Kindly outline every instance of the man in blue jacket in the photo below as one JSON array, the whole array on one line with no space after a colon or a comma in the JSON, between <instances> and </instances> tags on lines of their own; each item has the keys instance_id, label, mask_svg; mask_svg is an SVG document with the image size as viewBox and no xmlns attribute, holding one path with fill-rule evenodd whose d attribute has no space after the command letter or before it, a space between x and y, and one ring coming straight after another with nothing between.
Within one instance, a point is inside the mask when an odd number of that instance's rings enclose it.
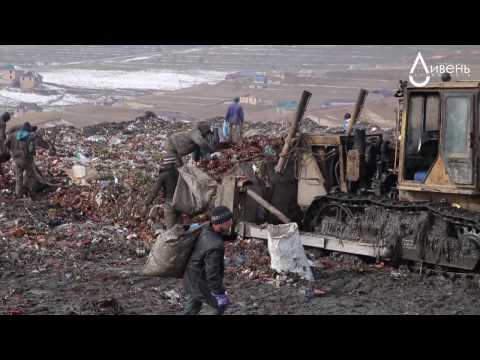
<instances>
[{"instance_id":1,"label":"man in blue jacket","mask_svg":"<svg viewBox=\"0 0 480 360\"><path fill-rule=\"evenodd\" d=\"M243 109L240 104L240 100L237 96L229 107L226 116L226 120L229 125L229 142L233 144L240 142L242 137L242 127L244 120L244 113Z\"/></svg>"}]
</instances>

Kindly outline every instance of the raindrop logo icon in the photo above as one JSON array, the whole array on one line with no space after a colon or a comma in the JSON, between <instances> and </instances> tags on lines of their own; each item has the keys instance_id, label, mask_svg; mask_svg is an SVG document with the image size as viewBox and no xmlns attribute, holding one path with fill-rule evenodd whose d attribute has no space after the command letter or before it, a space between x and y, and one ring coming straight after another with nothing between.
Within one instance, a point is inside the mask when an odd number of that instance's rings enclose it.
<instances>
[{"instance_id":1,"label":"raindrop logo icon","mask_svg":"<svg viewBox=\"0 0 480 360\"><path fill-rule=\"evenodd\" d=\"M427 66L420 52L418 52L417 56L410 71L409 75L409 79L412 84L417 87L422 87L426 86L429 82L431 77ZM426 75L426 77L424 81L419 83L414 80L413 75L417 66L421 63L421 65L422 65Z\"/></svg>"}]
</instances>

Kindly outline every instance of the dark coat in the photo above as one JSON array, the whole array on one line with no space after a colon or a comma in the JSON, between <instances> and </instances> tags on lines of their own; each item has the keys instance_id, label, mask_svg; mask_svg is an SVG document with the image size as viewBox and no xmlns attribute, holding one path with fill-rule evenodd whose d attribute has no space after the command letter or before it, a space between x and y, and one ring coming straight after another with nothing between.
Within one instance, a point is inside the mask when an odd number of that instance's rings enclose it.
<instances>
[{"instance_id":1,"label":"dark coat","mask_svg":"<svg viewBox=\"0 0 480 360\"><path fill-rule=\"evenodd\" d=\"M26 140L16 140L16 132L12 132L7 136L6 145L10 151L12 158L15 162L32 162L36 153L36 134L31 133L31 137L28 141Z\"/></svg>"},{"instance_id":2,"label":"dark coat","mask_svg":"<svg viewBox=\"0 0 480 360\"><path fill-rule=\"evenodd\" d=\"M182 166L182 158L198 149L202 149L208 153L212 153L215 151L205 138L210 131L210 126L195 126L192 130L171 135L167 140L166 149L167 153L167 157L176 157L178 166Z\"/></svg>"},{"instance_id":3,"label":"dark coat","mask_svg":"<svg viewBox=\"0 0 480 360\"><path fill-rule=\"evenodd\" d=\"M4 120L0 119L0 154L7 152L7 150L5 145L6 135L6 123Z\"/></svg>"},{"instance_id":4,"label":"dark coat","mask_svg":"<svg viewBox=\"0 0 480 360\"><path fill-rule=\"evenodd\" d=\"M184 277L184 284L186 292L191 296L200 301L216 307L216 300L210 293L220 294L226 292L223 285L224 271L224 238L219 234L214 231L209 223L202 230L196 241L195 245L187 265Z\"/></svg>"}]
</instances>

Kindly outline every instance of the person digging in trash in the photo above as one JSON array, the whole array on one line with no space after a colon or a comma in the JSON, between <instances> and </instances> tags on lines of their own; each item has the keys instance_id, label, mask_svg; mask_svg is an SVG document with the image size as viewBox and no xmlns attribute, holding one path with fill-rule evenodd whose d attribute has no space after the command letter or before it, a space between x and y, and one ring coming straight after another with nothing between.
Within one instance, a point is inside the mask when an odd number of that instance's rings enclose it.
<instances>
[{"instance_id":1,"label":"person digging in trash","mask_svg":"<svg viewBox=\"0 0 480 360\"><path fill-rule=\"evenodd\" d=\"M206 314L213 315L219 315L223 314L230 303L229 298L223 284L224 274L224 253L225 251L224 242L236 237L231 235L231 228L233 224L233 213L226 207L222 206L213 209L211 216L210 223L204 226L196 241L194 248L187 264L183 279L186 294L185 311L185 315L195 315L200 312L203 304L207 305Z\"/></svg>"},{"instance_id":2,"label":"person digging in trash","mask_svg":"<svg viewBox=\"0 0 480 360\"><path fill-rule=\"evenodd\" d=\"M211 133L211 128L207 123L202 122L195 125L192 130L173 134L166 139L166 154L160 166L159 173L157 177L156 182L147 199L143 210L144 214L162 188L166 198L164 206L164 220L166 229L170 229L178 222L180 215L175 209L173 205L173 197L178 180L179 174L177 169L183 165L182 157L186 156L200 149L211 155L215 151L206 139L207 135Z\"/></svg>"},{"instance_id":3,"label":"person digging in trash","mask_svg":"<svg viewBox=\"0 0 480 360\"><path fill-rule=\"evenodd\" d=\"M233 99L233 103L229 107L225 119L228 124L228 129L229 141L231 144L235 144L241 141L242 137L242 128L244 120L244 112L242 107L240 104L240 99L241 98L237 97Z\"/></svg>"},{"instance_id":4,"label":"person digging in trash","mask_svg":"<svg viewBox=\"0 0 480 360\"><path fill-rule=\"evenodd\" d=\"M6 112L2 114L0 118L0 152L4 152L5 148L4 145L6 138L6 126L8 122L9 122L11 118L11 114L7 112Z\"/></svg>"},{"instance_id":5,"label":"person digging in trash","mask_svg":"<svg viewBox=\"0 0 480 360\"><path fill-rule=\"evenodd\" d=\"M1 115L0 120L0 176L4 177L3 176L2 163L6 162L10 160L10 155L7 148L5 144L6 138L6 126L8 121L10 121L11 117L10 113L6 112Z\"/></svg>"},{"instance_id":6,"label":"person digging in trash","mask_svg":"<svg viewBox=\"0 0 480 360\"><path fill-rule=\"evenodd\" d=\"M13 132L9 131L6 142L7 147L15 164L15 175L16 185L15 192L17 196L23 196L28 192L32 193L41 191L49 185L43 182L38 170L35 165L36 145L48 149L49 145L36 133L37 127L27 122L18 130Z\"/></svg>"}]
</instances>

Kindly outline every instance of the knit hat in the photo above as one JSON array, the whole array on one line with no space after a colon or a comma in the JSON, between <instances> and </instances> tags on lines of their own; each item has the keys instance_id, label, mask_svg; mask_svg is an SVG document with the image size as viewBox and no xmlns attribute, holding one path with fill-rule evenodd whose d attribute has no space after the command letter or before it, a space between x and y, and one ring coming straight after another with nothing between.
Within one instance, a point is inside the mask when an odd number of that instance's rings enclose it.
<instances>
[{"instance_id":1,"label":"knit hat","mask_svg":"<svg viewBox=\"0 0 480 360\"><path fill-rule=\"evenodd\" d=\"M9 121L11 118L11 114L8 112L6 112L1 115L1 120L3 120L5 122Z\"/></svg>"},{"instance_id":2,"label":"knit hat","mask_svg":"<svg viewBox=\"0 0 480 360\"><path fill-rule=\"evenodd\" d=\"M224 206L219 206L221 207L217 207L212 211L211 216L211 220L212 224L217 225L222 224L227 222L233 218L233 214L232 213L228 208Z\"/></svg>"}]
</instances>

